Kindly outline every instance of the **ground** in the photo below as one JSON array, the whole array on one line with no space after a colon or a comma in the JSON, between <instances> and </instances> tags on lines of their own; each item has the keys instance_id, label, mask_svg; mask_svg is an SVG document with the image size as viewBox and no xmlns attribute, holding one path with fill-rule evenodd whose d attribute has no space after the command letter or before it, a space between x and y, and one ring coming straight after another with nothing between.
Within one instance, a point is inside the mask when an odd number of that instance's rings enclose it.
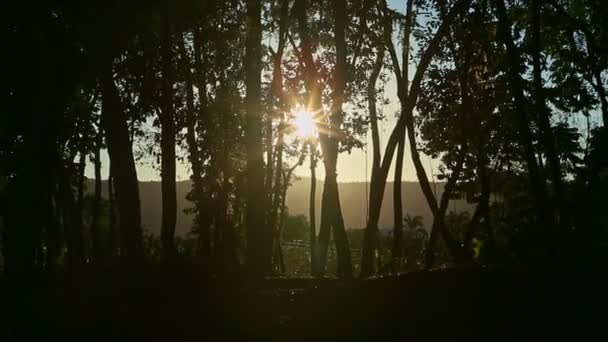
<instances>
[{"instance_id":1,"label":"ground","mask_svg":"<svg viewBox=\"0 0 608 342\"><path fill-rule=\"evenodd\" d=\"M62 274L51 276L41 275L26 282L4 279L0 283L8 305L1 308L4 327L0 336L1 341L24 340L134 341L162 341L203 340L210 337L227 336L242 338L269 337L291 340L300 337L410 337L420 340L440 339L461 340L465 338L476 340L548 339L597 340L608 335L603 329L606 307L606 278L602 274L576 273L543 273L478 270L450 270L414 273L393 277L349 281L303 278L294 279L268 278L260 281L224 280L204 276L194 270L151 270L130 272L124 270L83 272L78 275Z\"/></svg>"}]
</instances>

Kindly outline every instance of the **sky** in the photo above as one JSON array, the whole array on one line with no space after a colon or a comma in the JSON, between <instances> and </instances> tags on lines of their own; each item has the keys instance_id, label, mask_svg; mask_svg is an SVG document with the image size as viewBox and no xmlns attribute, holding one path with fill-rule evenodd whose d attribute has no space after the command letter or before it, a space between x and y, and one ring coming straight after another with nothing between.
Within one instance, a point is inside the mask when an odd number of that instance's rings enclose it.
<instances>
[{"instance_id":1,"label":"sky","mask_svg":"<svg viewBox=\"0 0 608 342\"><path fill-rule=\"evenodd\" d=\"M368 132L366 139L367 145L362 149L355 149L350 153L343 153L339 156L337 169L339 182L352 182L369 181L371 176L372 150L371 133ZM388 99L387 106L378 101L377 105L379 111L384 113L385 119L379 123L381 147L381 154L384 154L385 145L396 122L395 114L399 109L400 105L396 95L396 87L394 78L391 71L384 92L384 97ZM152 158L136 162L139 181L155 181L160 180L160 169ZM416 181L417 179L410 155L409 148L406 148L402 179L406 181ZM439 162L421 153L422 162L430 179L434 179ZM186 159L177 161L177 180L189 180L191 171ZM107 166L109 163L107 151L102 150L102 179L107 179L109 170ZM404 13L406 0L397 1L389 0L389 7ZM294 171L297 176L308 177L310 173L308 161ZM324 176L323 163L317 163L317 179L321 180ZM93 167L89 162L85 171L86 177L94 178ZM394 179L394 160L389 173L389 180ZM185 156L186 152L178 149L178 154ZM414 73L413 67L410 63L410 76ZM580 127L584 127L584 123L574 122ZM598 117L599 113L592 113L594 117ZM399 43L395 48L400 49ZM397 51L399 58L401 53ZM295 159L291 163L296 163Z\"/></svg>"}]
</instances>

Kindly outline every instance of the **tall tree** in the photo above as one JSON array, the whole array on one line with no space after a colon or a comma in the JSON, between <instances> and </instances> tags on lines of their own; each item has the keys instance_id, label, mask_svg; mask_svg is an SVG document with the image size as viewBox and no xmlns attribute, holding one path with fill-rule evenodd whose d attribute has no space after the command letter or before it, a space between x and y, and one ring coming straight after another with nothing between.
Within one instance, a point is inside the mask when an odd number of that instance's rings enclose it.
<instances>
[{"instance_id":1,"label":"tall tree","mask_svg":"<svg viewBox=\"0 0 608 342\"><path fill-rule=\"evenodd\" d=\"M543 83L542 71L543 67L541 58L542 48L541 26L542 2L538 0L531 0L530 5L531 18L530 22L531 44L533 68L534 102L536 114L534 117L540 130L542 142L548 161L551 179L553 185L561 229L563 234L567 232L568 223L567 210L565 206L561 166L556 147L556 142L550 122L549 111L546 105Z\"/></svg>"},{"instance_id":2,"label":"tall tree","mask_svg":"<svg viewBox=\"0 0 608 342\"><path fill-rule=\"evenodd\" d=\"M101 150L103 139L100 125L98 125L98 133L94 140L93 152L94 174L94 191L92 207L91 230L91 243L92 251L91 255L94 263L98 263L102 262L102 248L100 227L101 207L102 186L101 173L102 164L101 159Z\"/></svg>"},{"instance_id":3,"label":"tall tree","mask_svg":"<svg viewBox=\"0 0 608 342\"><path fill-rule=\"evenodd\" d=\"M462 13L468 6L469 1L460 0L453 5L448 14L441 22L436 32L422 53L415 74L408 91L403 86L401 67L406 69L407 65L400 66L391 38L392 34L392 19L389 14L389 10L385 2L383 7L384 25L384 38L389 50L397 84L397 91L401 106L401 112L398 120L388 140L380 169L376 174L372 173L369 198L369 216L365 230L362 256L361 277L371 276L373 270L374 252L377 248L378 236L378 224L383 195L390 166L396 147L407 129L411 154L421 188L433 215L435 217L439 210L436 200L420 159L417 147L414 126L413 110L416 105L422 79L430 62L438 51L440 43L447 33L458 14ZM448 242L451 250L455 253L457 248L454 243L449 237L443 225L438 225L441 232Z\"/></svg>"},{"instance_id":4,"label":"tall tree","mask_svg":"<svg viewBox=\"0 0 608 342\"><path fill-rule=\"evenodd\" d=\"M541 224L547 229L551 227L549 216L547 210L545 187L542 180L535 154L529 116L527 109L523 86L520 74L521 57L518 49L513 40L511 32L511 23L508 17L505 5L504 0L496 0L496 9L498 20L498 27L500 31L500 38L505 46L509 65L508 72L510 88L514 99L520 132L520 143L522 146L532 194L535 202Z\"/></svg>"},{"instance_id":5,"label":"tall tree","mask_svg":"<svg viewBox=\"0 0 608 342\"><path fill-rule=\"evenodd\" d=\"M161 177L162 211L161 237L163 258L166 260L172 259L175 253L175 249L174 242L177 210L176 189L176 155L175 148L176 142L175 133L176 135L174 112L173 80L174 78L173 73L172 32L172 25L169 12L171 10L166 5L162 30L161 56L162 82L162 95L160 116L161 130Z\"/></svg>"},{"instance_id":6,"label":"tall tree","mask_svg":"<svg viewBox=\"0 0 608 342\"><path fill-rule=\"evenodd\" d=\"M107 58L103 63L100 79L102 96L102 124L105 135L115 188L115 193L118 205L121 240L121 255L130 261L137 262L143 258L143 246L140 204L137 174L134 161L131 140L125 114L121 102L120 94L113 77L114 76L112 58Z\"/></svg>"},{"instance_id":7,"label":"tall tree","mask_svg":"<svg viewBox=\"0 0 608 342\"><path fill-rule=\"evenodd\" d=\"M245 124L247 175L247 193L245 219L247 230L247 259L249 270L252 275L263 275L272 273L272 230L265 224L264 209L265 204L264 185L264 175L262 133L262 117L260 100L261 94L261 52L262 27L261 22L261 0L247 0L246 6L247 16L246 61L246 119Z\"/></svg>"}]
</instances>

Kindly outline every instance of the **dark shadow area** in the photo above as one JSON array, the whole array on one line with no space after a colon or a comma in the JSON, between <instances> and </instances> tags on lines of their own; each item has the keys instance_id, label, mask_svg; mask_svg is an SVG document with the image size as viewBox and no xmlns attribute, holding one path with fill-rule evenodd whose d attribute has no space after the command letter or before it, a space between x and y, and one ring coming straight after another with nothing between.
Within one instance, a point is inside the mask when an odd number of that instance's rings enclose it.
<instances>
[{"instance_id":1,"label":"dark shadow area","mask_svg":"<svg viewBox=\"0 0 608 342\"><path fill-rule=\"evenodd\" d=\"M604 311L607 303L605 293L607 282L603 274L570 272L546 273L458 270L421 272L398 276L348 282L332 279L293 279L270 278L256 282L241 283L207 278L188 269L175 269L163 272L156 269L142 271L93 272L76 277L61 275L33 279L28 285L2 281L2 293L12 293L2 313L8 314L8 327L3 330L7 341L45 340L116 341L140 340L153 341L202 340L217 337L235 337L242 338L265 337L292 339L308 337L397 337L421 340L449 339L498 340L562 340L596 340L608 336L603 326Z\"/></svg>"}]
</instances>

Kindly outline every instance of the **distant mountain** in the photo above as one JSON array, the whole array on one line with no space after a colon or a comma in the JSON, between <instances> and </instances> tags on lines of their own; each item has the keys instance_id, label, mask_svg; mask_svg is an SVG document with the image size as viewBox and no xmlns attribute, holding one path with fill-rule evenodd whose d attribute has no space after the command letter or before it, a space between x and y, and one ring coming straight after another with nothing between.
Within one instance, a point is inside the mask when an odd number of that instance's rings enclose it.
<instances>
[{"instance_id":1,"label":"distant mountain","mask_svg":"<svg viewBox=\"0 0 608 342\"><path fill-rule=\"evenodd\" d=\"M339 183L340 198L346 227L355 229L364 227L366 223L367 207L366 184L369 191L369 185L364 182ZM160 231L161 213L161 183L157 181L139 182L142 216L142 223L145 228L156 234ZM404 207L404 213L422 216L427 229L432 221L431 213L424 197L417 182L403 182L402 188ZM301 177L288 189L287 204L291 215L302 214L308 216L310 178ZM192 207L192 203L185 198L191 187L191 181L179 181L177 185L177 205L178 209L176 234L183 235L189 231L192 225L193 216L184 214L184 209ZM386 187L379 225L381 229L391 229L393 224L393 183L389 182ZM316 194L317 228L320 220L323 181L317 181ZM472 205L463 200L451 200L450 210L459 211L472 211ZM435 183L433 187L437 196L441 196L445 183ZM103 197L107 199L107 182L103 180ZM89 179L87 186L88 192L93 190L93 181Z\"/></svg>"}]
</instances>

